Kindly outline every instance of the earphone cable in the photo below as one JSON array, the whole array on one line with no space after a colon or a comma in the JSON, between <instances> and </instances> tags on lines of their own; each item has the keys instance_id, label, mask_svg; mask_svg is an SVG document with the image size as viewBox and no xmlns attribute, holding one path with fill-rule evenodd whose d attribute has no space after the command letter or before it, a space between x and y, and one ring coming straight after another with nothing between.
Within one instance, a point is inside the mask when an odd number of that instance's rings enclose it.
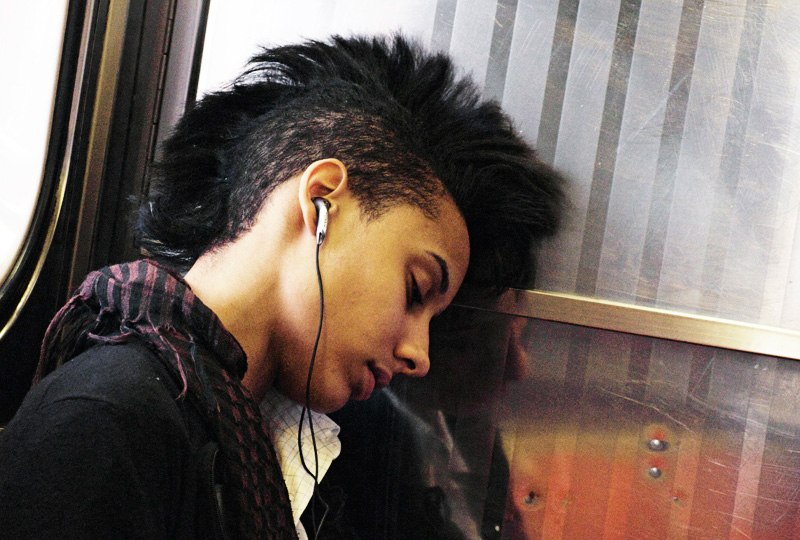
<instances>
[{"instance_id":1,"label":"earphone cable","mask_svg":"<svg viewBox=\"0 0 800 540\"><path fill-rule=\"evenodd\" d=\"M315 473L311 472L305 461L302 449L302 440L303 424L307 409L310 404L310 396L311 382L318 346L320 340L324 314L324 295L319 260L321 242L317 242L316 251L316 269L320 299L320 315L318 328L310 362L306 386L305 405L302 409L298 434L298 447L302 465L305 470L314 480L314 495L324 509L323 515L317 525L316 518L316 511L313 497L311 503L311 511L315 532L314 538L316 540L329 510L329 506L319 494L319 460L311 412L309 410L308 419L315 461Z\"/></svg>"}]
</instances>

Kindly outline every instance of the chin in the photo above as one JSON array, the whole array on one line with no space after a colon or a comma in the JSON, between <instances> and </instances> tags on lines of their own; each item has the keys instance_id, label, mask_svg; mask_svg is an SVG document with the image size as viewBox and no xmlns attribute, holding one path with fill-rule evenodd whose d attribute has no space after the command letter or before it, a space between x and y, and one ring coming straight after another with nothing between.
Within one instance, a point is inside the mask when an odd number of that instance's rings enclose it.
<instances>
[{"instance_id":1,"label":"chin","mask_svg":"<svg viewBox=\"0 0 800 540\"><path fill-rule=\"evenodd\" d=\"M337 411L341 409L347 402L339 404L327 404L313 407L313 411L317 413L324 414L329 414Z\"/></svg>"},{"instance_id":2,"label":"chin","mask_svg":"<svg viewBox=\"0 0 800 540\"><path fill-rule=\"evenodd\" d=\"M353 394L349 386L345 384L337 385L331 385L330 377L326 380L323 378L312 381L311 392L311 399L308 407L315 412L323 414L327 414L338 410L345 406ZM301 387L290 387L285 389L278 385L278 390L281 391L291 399L302 406L306 404L306 387L304 383ZM329 384L319 384L325 382Z\"/></svg>"},{"instance_id":3,"label":"chin","mask_svg":"<svg viewBox=\"0 0 800 540\"><path fill-rule=\"evenodd\" d=\"M350 398L349 393L338 395L330 395L319 397L315 399L313 395L313 387L312 389L312 410L319 413L326 414L334 412L344 407Z\"/></svg>"}]
</instances>

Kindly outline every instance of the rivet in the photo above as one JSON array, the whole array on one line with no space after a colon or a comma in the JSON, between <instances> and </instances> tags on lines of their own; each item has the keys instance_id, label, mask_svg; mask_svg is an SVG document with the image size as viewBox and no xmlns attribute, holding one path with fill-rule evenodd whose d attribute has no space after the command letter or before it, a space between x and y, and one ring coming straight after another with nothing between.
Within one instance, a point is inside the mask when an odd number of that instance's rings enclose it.
<instances>
[{"instance_id":1,"label":"rivet","mask_svg":"<svg viewBox=\"0 0 800 540\"><path fill-rule=\"evenodd\" d=\"M524 497L523 501L526 505L530 505L534 503L535 497L535 493L531 492L525 497Z\"/></svg>"},{"instance_id":2,"label":"rivet","mask_svg":"<svg viewBox=\"0 0 800 540\"><path fill-rule=\"evenodd\" d=\"M648 470L648 474L653 478L659 478L662 474L662 470L657 467L652 467Z\"/></svg>"},{"instance_id":3,"label":"rivet","mask_svg":"<svg viewBox=\"0 0 800 540\"><path fill-rule=\"evenodd\" d=\"M653 451L662 451L666 449L667 445L665 441L655 438L648 441L648 448Z\"/></svg>"},{"instance_id":4,"label":"rivet","mask_svg":"<svg viewBox=\"0 0 800 540\"><path fill-rule=\"evenodd\" d=\"M498 532L501 530L500 525L495 525L494 529L497 533Z\"/></svg>"}]
</instances>

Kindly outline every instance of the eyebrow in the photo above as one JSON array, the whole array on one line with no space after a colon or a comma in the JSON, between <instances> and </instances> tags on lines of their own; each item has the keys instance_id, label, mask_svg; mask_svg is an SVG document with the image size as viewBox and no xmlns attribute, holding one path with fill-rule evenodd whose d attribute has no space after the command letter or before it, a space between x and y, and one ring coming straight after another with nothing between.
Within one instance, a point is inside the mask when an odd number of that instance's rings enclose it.
<instances>
[{"instance_id":1,"label":"eyebrow","mask_svg":"<svg viewBox=\"0 0 800 540\"><path fill-rule=\"evenodd\" d=\"M437 262L440 268L441 272L441 280L439 288L439 294L445 294L449 287L449 271L447 263L443 258L433 252L427 251Z\"/></svg>"}]
</instances>

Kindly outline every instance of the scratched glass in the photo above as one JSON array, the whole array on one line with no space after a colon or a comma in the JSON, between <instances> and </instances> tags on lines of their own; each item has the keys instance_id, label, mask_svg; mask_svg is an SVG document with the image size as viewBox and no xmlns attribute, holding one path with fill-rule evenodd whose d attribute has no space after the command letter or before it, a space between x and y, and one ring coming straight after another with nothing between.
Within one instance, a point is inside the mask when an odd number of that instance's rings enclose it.
<instances>
[{"instance_id":1,"label":"scratched glass","mask_svg":"<svg viewBox=\"0 0 800 540\"><path fill-rule=\"evenodd\" d=\"M777 540L800 538L795 526L800 512L800 420L796 414L800 392L800 362L473 310L459 307L433 330L430 377L392 388L396 425L413 422L405 436L418 441L416 456L393 464L398 487L411 472L430 489L440 487L442 516L450 516L465 538L513 540L541 540L717 538L753 538Z\"/></svg>"},{"instance_id":2,"label":"scratched glass","mask_svg":"<svg viewBox=\"0 0 800 540\"><path fill-rule=\"evenodd\" d=\"M200 91L214 88L237 73L258 43L284 43L304 37L322 38L332 33L382 33L400 29L434 48L449 51L490 97L500 100L542 159L568 173L570 203L563 233L546 247L538 269L537 288L800 330L800 243L796 234L800 205L800 12L794 2L671 0L595 1L535 0L417 0L409 1L307 0L273 3L254 1L212 2L201 73Z\"/></svg>"},{"instance_id":3,"label":"scratched glass","mask_svg":"<svg viewBox=\"0 0 800 540\"><path fill-rule=\"evenodd\" d=\"M574 10L556 1L519 3L516 21L523 33L511 46L510 74L532 56L543 53L560 64L549 63L547 77L534 78L533 103L524 103L529 90L516 75L514 88L506 87L504 101L518 117L534 116L525 127L546 160L567 171L574 180L570 188L572 203L563 235L547 247L539 273L541 288L795 329L800 328L797 231L800 175L798 123L800 116L800 13L791 2L644 1L638 2L579 2ZM542 31L553 38L540 43Z\"/></svg>"}]
</instances>

